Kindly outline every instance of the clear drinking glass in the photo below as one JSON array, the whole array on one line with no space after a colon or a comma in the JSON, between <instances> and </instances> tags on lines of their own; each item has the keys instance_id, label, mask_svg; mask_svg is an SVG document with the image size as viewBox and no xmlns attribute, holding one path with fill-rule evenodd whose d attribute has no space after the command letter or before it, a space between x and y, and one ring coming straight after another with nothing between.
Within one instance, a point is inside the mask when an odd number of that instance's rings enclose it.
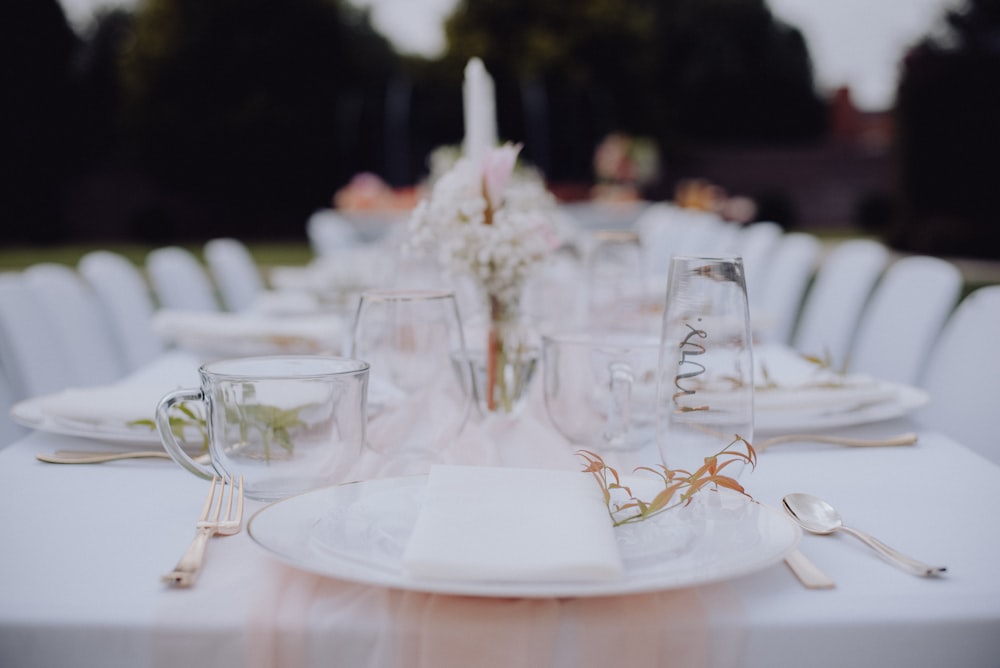
<instances>
[{"instance_id":1,"label":"clear drinking glass","mask_svg":"<svg viewBox=\"0 0 1000 668\"><path fill-rule=\"evenodd\" d=\"M661 334L657 402L657 440L663 462L669 468L694 472L704 463L704 459L731 446L745 452L739 438L752 443L754 411L753 357L746 290L742 259L738 257L712 258L675 256L671 259ZM743 465L733 465L723 472L736 477Z\"/></svg>"},{"instance_id":2,"label":"clear drinking glass","mask_svg":"<svg viewBox=\"0 0 1000 668\"><path fill-rule=\"evenodd\" d=\"M468 417L471 404L471 374L455 294L449 290L422 290L383 289L365 291L360 299L353 329L351 356L370 362L368 442L375 451L396 456L431 456L448 445L461 431Z\"/></svg>"},{"instance_id":3,"label":"clear drinking glass","mask_svg":"<svg viewBox=\"0 0 1000 668\"><path fill-rule=\"evenodd\" d=\"M247 497L265 500L279 499L326 485L344 482L361 454L365 438L366 395L369 366L355 359L309 355L291 355L243 358L211 362L200 367L200 387L180 389L166 394L157 405L156 418L160 438L172 458L195 475L210 479L215 475L244 476ZM209 463L193 459L182 447L174 434L183 427L170 407L189 402L205 403Z\"/></svg>"},{"instance_id":4,"label":"clear drinking glass","mask_svg":"<svg viewBox=\"0 0 1000 668\"><path fill-rule=\"evenodd\" d=\"M588 333L556 333L543 336L543 353L544 397L547 412L555 427L574 444L598 451L637 449L655 440L656 409L656 388L659 341L657 336L617 332L592 332Z\"/></svg>"},{"instance_id":5,"label":"clear drinking glass","mask_svg":"<svg viewBox=\"0 0 1000 668\"><path fill-rule=\"evenodd\" d=\"M595 231L594 242L586 263L589 319L592 327L605 330L644 330L647 294L643 252L638 232L624 230Z\"/></svg>"}]
</instances>

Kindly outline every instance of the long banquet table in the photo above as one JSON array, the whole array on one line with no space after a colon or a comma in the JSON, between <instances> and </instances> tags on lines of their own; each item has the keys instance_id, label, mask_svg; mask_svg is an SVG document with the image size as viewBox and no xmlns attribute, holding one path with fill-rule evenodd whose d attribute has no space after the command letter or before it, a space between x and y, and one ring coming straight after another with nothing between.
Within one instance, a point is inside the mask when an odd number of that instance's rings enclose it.
<instances>
[{"instance_id":1,"label":"long banquet table","mask_svg":"<svg viewBox=\"0 0 1000 668\"><path fill-rule=\"evenodd\" d=\"M208 484L168 461L134 460L92 466L44 464L34 459L37 453L122 447L37 431L0 451L0 666L28 667L295 666L691 666L779 668L797 666L995 667L1000 664L1000 507L1000 468L940 433L923 430L908 418L844 429L842 433L870 438L917 428L920 440L915 446L868 449L800 443L777 446L760 455L757 469L742 479L759 502L778 508L783 493L805 490L830 500L849 523L920 559L949 567L943 578L923 579L895 569L851 537L803 535L798 547L837 582L833 590L806 590L781 562L737 579L662 592L593 598L533 599L460 597L403 591L336 580L285 566L255 544L246 533L211 540L206 566L193 590L167 589L160 581L190 540ZM444 456L445 462L578 468L572 449L548 424L539 405L531 405L517 422L475 420ZM426 465L393 462L367 452L358 470L372 477L404 475ZM163 367L184 363L173 354L156 363ZM655 454L644 450L635 461L655 464ZM248 501L248 517L265 504Z\"/></svg>"}]
</instances>

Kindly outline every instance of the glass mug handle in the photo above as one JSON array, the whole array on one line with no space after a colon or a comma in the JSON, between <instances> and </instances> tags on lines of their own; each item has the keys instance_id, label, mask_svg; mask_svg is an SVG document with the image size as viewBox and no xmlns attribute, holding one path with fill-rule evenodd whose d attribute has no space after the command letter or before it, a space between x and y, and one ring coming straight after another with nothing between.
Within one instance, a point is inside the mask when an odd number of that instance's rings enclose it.
<instances>
[{"instance_id":1,"label":"glass mug handle","mask_svg":"<svg viewBox=\"0 0 1000 668\"><path fill-rule=\"evenodd\" d=\"M610 373L607 418L603 436L608 445L619 447L625 445L631 420L631 398L632 388L635 378L631 368L627 363L618 361L610 363L608 368Z\"/></svg>"},{"instance_id":2,"label":"glass mug handle","mask_svg":"<svg viewBox=\"0 0 1000 668\"><path fill-rule=\"evenodd\" d=\"M214 469L196 461L186 452L177 440L171 428L169 414L171 409L175 404L185 401L197 401L204 402L205 398L204 393L200 388L188 388L174 391L167 394L160 399L156 409L156 424L160 439L169 455L179 464L192 473L206 479L211 479L218 474Z\"/></svg>"}]
</instances>

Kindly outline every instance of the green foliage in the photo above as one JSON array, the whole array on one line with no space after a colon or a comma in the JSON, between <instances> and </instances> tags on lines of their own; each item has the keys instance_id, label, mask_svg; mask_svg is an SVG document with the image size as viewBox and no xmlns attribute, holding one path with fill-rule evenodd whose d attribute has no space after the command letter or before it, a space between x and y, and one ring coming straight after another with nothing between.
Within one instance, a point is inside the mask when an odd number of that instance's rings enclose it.
<instances>
[{"instance_id":1,"label":"green foliage","mask_svg":"<svg viewBox=\"0 0 1000 668\"><path fill-rule=\"evenodd\" d=\"M529 161L538 158L527 122L522 121L533 84L544 89L551 159L588 167L594 146L612 130L656 138L667 156L709 144L739 144L813 141L822 135L826 125L825 106L814 87L810 57L800 32L775 20L763 0L578 0L569 4L560 0L461 0L446 27L449 46L446 61L456 70L471 56L480 56L497 79L500 129L504 138L526 141L525 154ZM583 180L592 175L585 171L560 173L548 175Z\"/></svg>"},{"instance_id":2,"label":"green foliage","mask_svg":"<svg viewBox=\"0 0 1000 668\"><path fill-rule=\"evenodd\" d=\"M358 16L342 9L335 0L142 0L135 13L134 36L122 57L123 117L131 146L147 170L197 196L245 203L250 207L311 209L327 203L337 186L348 178L355 166L346 166L345 153L360 136L355 109L387 77L392 65L391 49Z\"/></svg>"},{"instance_id":3,"label":"green foliage","mask_svg":"<svg viewBox=\"0 0 1000 668\"><path fill-rule=\"evenodd\" d=\"M892 241L897 247L916 252L1000 258L1000 227L996 220L994 163L1000 150L1000 45L1000 0L972 0L960 10L947 13L944 29L912 48L903 62L896 102L898 172L900 176L900 209Z\"/></svg>"}]
</instances>

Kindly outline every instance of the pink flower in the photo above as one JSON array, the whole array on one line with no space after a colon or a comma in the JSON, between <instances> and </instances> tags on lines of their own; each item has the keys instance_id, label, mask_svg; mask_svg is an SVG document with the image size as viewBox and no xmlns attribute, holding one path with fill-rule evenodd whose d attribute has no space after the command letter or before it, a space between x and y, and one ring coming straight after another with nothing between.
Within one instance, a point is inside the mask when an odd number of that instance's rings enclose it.
<instances>
[{"instance_id":1,"label":"pink flower","mask_svg":"<svg viewBox=\"0 0 1000 668\"><path fill-rule=\"evenodd\" d=\"M496 211L502 204L503 194L512 175L522 145L506 143L487 152L483 159L482 167L483 189L490 209Z\"/></svg>"}]
</instances>

